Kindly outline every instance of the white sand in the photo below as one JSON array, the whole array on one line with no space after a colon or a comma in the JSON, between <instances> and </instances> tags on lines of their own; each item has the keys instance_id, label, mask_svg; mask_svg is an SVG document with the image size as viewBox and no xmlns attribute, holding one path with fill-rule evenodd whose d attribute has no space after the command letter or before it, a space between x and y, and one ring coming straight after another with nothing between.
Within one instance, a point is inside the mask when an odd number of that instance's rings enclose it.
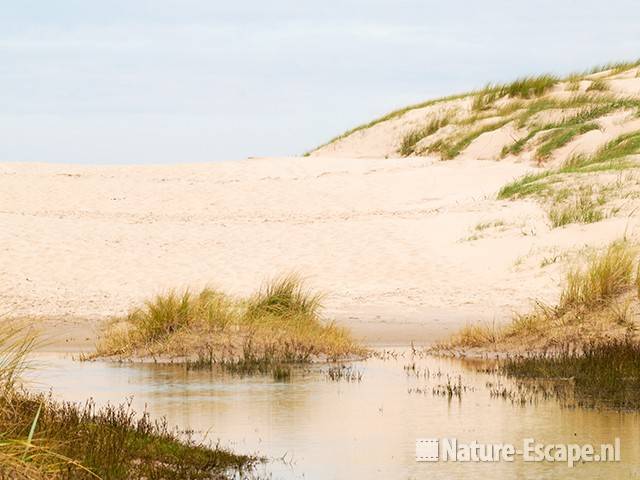
<instances>
[{"instance_id":1,"label":"white sand","mask_svg":"<svg viewBox=\"0 0 640 480\"><path fill-rule=\"evenodd\" d=\"M403 341L440 339L464 322L504 320L515 310L527 309L533 298L555 300L563 271L558 262L542 269L539 264L545 256L586 244L600 245L636 228L631 219L612 219L591 225L574 225L550 231L543 211L532 201L504 202L493 200L498 187L529 169L523 164L469 160L441 162L423 158L399 159L285 158L194 165L115 167L27 164L0 164L0 314L10 317L35 316L41 323L54 318L62 330L124 312L151 295L171 288L215 286L235 294L249 294L270 276L295 270L308 277L310 285L327 292L327 314L369 340ZM478 222L503 221L505 225L474 231Z\"/></svg>"}]
</instances>

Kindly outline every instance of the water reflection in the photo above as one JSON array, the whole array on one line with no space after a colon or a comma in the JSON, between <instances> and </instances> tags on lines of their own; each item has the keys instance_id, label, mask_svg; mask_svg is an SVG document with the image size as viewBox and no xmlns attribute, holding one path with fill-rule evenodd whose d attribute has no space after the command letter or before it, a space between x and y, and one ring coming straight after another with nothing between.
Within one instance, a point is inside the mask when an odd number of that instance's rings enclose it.
<instances>
[{"instance_id":1,"label":"water reflection","mask_svg":"<svg viewBox=\"0 0 640 480\"><path fill-rule=\"evenodd\" d=\"M154 416L166 416L168 423L195 430L207 438L244 453L260 453L274 459L284 457L287 462L273 461L266 468L275 478L340 479L381 478L409 478L464 479L491 476L498 478L605 478L633 478L640 473L640 416L636 413L561 408L556 401L549 399L522 407L490 396L487 384L496 378L458 360L428 358L416 359L416 368L430 371L429 377L408 373L404 367L411 362L406 358L374 359L354 365L364 375L361 382L331 381L324 366L295 370L290 383L275 382L271 376L241 377L210 371L187 371L180 366L124 365L101 362L79 363L60 356L48 355L40 359L46 367L33 376L32 381L42 390L52 389L56 397L71 400L93 397L98 404L121 401L133 395L135 409L147 408ZM583 464L570 470L563 464L533 464L520 462L494 464L446 463L416 463L414 458L416 437L457 437L460 441L509 442L519 445L526 436L550 443L609 443L617 436L621 438L622 462L615 464ZM447 383L447 376L468 386L459 397L435 396L430 393L435 386Z\"/></svg>"}]
</instances>

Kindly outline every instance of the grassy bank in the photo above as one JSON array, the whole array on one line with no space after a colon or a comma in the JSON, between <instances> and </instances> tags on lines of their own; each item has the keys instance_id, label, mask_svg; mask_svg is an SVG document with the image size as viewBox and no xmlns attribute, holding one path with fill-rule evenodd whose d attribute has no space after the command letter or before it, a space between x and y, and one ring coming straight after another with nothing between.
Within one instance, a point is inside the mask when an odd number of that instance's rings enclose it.
<instances>
[{"instance_id":1,"label":"grassy bank","mask_svg":"<svg viewBox=\"0 0 640 480\"><path fill-rule=\"evenodd\" d=\"M506 375L520 378L554 380L562 383L542 391L570 405L624 409L640 409L640 338L638 331L640 304L640 267L637 248L626 241L617 241L608 246L605 250L590 257L584 266L574 268L568 273L557 305L552 306L538 302L530 313L516 315L510 323L503 325L468 325L438 348L445 349L502 352L496 368ZM540 393L540 385L533 383L533 389L523 388L527 392Z\"/></svg>"},{"instance_id":2,"label":"grassy bank","mask_svg":"<svg viewBox=\"0 0 640 480\"><path fill-rule=\"evenodd\" d=\"M45 396L14 392L0 397L0 432L4 432L0 440L0 478L23 479L93 479L214 479L233 478L235 472L250 469L256 458L236 455L221 448L209 448L181 439L162 422L154 422L146 415L138 416L126 405L98 409L90 402L85 404L57 403Z\"/></svg>"},{"instance_id":3,"label":"grassy bank","mask_svg":"<svg viewBox=\"0 0 640 480\"><path fill-rule=\"evenodd\" d=\"M587 345L625 339L634 341L638 340L638 316L640 289L640 278L637 257L637 248L626 241L613 242L601 253L591 256L584 267L576 267L567 274L564 287L557 305L553 306L538 302L530 313L516 315L507 325L468 325L441 346L445 348L478 348L508 351L527 349L536 351L559 350Z\"/></svg>"},{"instance_id":4,"label":"grassy bank","mask_svg":"<svg viewBox=\"0 0 640 480\"><path fill-rule=\"evenodd\" d=\"M321 319L322 296L307 290L299 277L290 275L273 280L247 299L234 299L219 291L205 289L195 294L188 291L180 293L173 292L159 296L122 318L113 319L100 339L97 350L97 356L142 357L164 357L179 358L199 364L238 366L278 365L283 363L304 362L320 359L336 359L362 354L364 350L357 345L346 331Z\"/></svg>"},{"instance_id":5,"label":"grassy bank","mask_svg":"<svg viewBox=\"0 0 640 480\"><path fill-rule=\"evenodd\" d=\"M98 409L90 401L84 404L58 403L45 395L29 393L19 388L20 376L29 365L27 356L36 338L23 328L4 323L0 335L0 478L32 480L47 479L214 479L233 478L237 473L251 468L256 458L238 455L217 447L209 448L180 437L163 422L153 422L147 414L139 416L127 405Z\"/></svg>"}]
</instances>

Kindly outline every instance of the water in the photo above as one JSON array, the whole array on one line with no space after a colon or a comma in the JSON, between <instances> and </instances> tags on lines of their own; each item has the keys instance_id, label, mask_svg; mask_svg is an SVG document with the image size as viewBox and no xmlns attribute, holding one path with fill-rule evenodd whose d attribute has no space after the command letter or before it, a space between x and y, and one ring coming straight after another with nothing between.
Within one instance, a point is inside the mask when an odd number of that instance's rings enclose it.
<instances>
[{"instance_id":1,"label":"water","mask_svg":"<svg viewBox=\"0 0 640 480\"><path fill-rule=\"evenodd\" d=\"M554 400L543 400L523 407L501 399L491 399L486 384L497 379L462 361L427 357L415 361L420 375L405 372L404 366L413 362L407 352L403 358L355 362L351 367L363 374L360 382L332 381L327 378L327 365L295 370L290 383L276 382L269 376L240 377L212 371L187 371L180 366L146 364L80 363L58 354L43 355L38 359L41 367L31 378L35 389L51 390L56 398L79 401L92 397L99 404L118 403L132 396L134 407L139 411L145 408L154 416L165 416L170 424L185 429L194 429L199 436L244 453L258 453L270 459L261 472L276 478L297 479L470 479L491 477L505 479L583 478L640 478L640 414L562 407ZM612 443L615 437L620 437L622 462L580 464L570 470L564 463L525 463L518 459L512 463L420 463L415 461L415 439L427 437L454 437L461 441L521 444L527 436L548 443ZM447 374L456 384L459 377L468 390L459 398L433 396L432 388L447 381ZM417 388L427 393L408 393ZM428 368L429 379L423 374Z\"/></svg>"}]
</instances>

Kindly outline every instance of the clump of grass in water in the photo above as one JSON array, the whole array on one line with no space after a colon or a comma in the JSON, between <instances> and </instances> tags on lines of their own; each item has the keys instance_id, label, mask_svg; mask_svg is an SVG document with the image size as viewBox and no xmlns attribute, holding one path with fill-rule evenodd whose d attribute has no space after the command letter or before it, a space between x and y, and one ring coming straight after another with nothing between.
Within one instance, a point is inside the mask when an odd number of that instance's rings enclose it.
<instances>
[{"instance_id":1,"label":"clump of grass in water","mask_svg":"<svg viewBox=\"0 0 640 480\"><path fill-rule=\"evenodd\" d=\"M269 282L258 292L246 300L235 300L221 293L205 289L198 295L172 293L159 297L122 319L118 319L107 328L98 346L97 356L149 356L183 357L197 366L217 364L238 370L252 371L258 365L268 369L282 363L306 362L321 358L336 359L362 354L364 350L353 341L348 332L330 323L324 323L321 317L322 296L306 289L303 282L298 276L288 275Z\"/></svg>"},{"instance_id":2,"label":"clump of grass in water","mask_svg":"<svg viewBox=\"0 0 640 480\"><path fill-rule=\"evenodd\" d=\"M579 406L606 406L622 409L640 409L640 347L638 343L623 339L610 341L598 341L587 344L578 349L564 348L553 353L546 353L508 358L501 362L501 370L510 376L547 379L572 379L576 398Z\"/></svg>"},{"instance_id":3,"label":"clump of grass in water","mask_svg":"<svg viewBox=\"0 0 640 480\"><path fill-rule=\"evenodd\" d=\"M334 366L330 367L326 372L326 377L330 380L336 382L340 381L353 382L361 382L363 377L363 373L352 366L342 365Z\"/></svg>"}]
</instances>

